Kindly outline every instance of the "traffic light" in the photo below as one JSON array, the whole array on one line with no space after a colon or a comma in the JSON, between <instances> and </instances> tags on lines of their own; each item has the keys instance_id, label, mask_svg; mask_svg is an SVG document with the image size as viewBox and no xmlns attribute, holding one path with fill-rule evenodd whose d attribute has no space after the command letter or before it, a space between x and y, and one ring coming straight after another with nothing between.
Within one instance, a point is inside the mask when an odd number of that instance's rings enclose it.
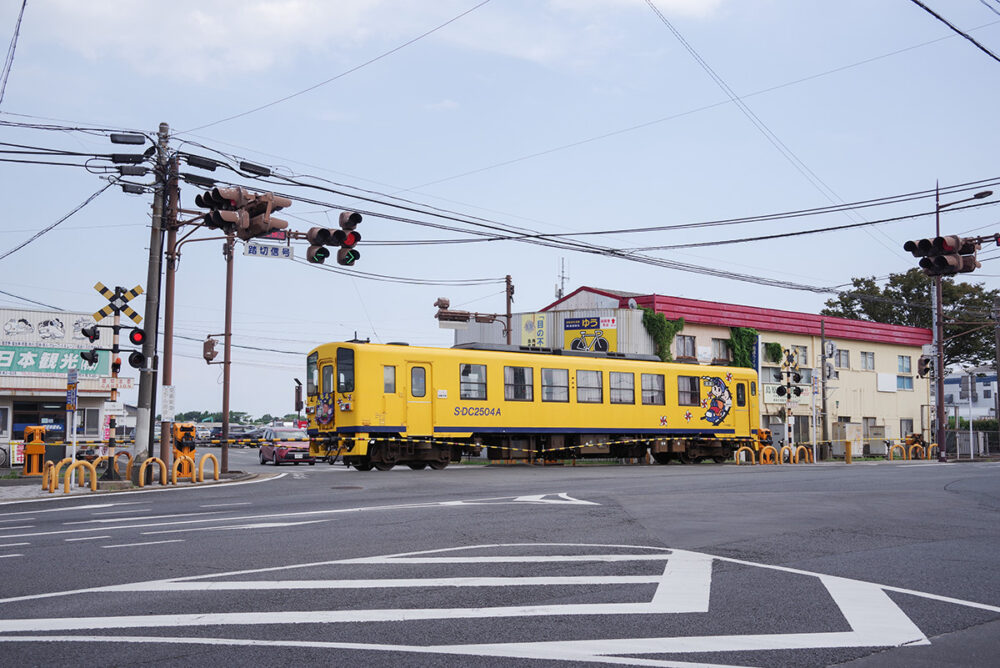
<instances>
[{"instance_id":1,"label":"traffic light","mask_svg":"<svg viewBox=\"0 0 1000 668\"><path fill-rule=\"evenodd\" d=\"M239 186L226 188L216 188L196 196L195 201L197 207L211 209L204 219L206 227L213 229L221 229L227 232L241 226L245 228L249 227L249 216L244 209L253 199L250 193Z\"/></svg>"},{"instance_id":2,"label":"traffic light","mask_svg":"<svg viewBox=\"0 0 1000 668\"><path fill-rule=\"evenodd\" d=\"M203 344L203 356L207 364L211 363L219 353L215 350L216 340L208 337Z\"/></svg>"},{"instance_id":3,"label":"traffic light","mask_svg":"<svg viewBox=\"0 0 1000 668\"><path fill-rule=\"evenodd\" d=\"M99 354L96 348L89 351L84 351L80 353L81 358L85 361L88 365L93 366L97 364L99 359Z\"/></svg>"},{"instance_id":4,"label":"traffic light","mask_svg":"<svg viewBox=\"0 0 1000 668\"><path fill-rule=\"evenodd\" d=\"M136 327L131 330L129 334L129 338L130 342L134 345L140 346L144 344L146 337L144 330L141 328Z\"/></svg>"},{"instance_id":5,"label":"traffic light","mask_svg":"<svg viewBox=\"0 0 1000 668\"><path fill-rule=\"evenodd\" d=\"M917 373L918 377L923 378L927 377L933 372L933 358L927 355L923 355L918 358L917 367Z\"/></svg>"},{"instance_id":6,"label":"traffic light","mask_svg":"<svg viewBox=\"0 0 1000 668\"><path fill-rule=\"evenodd\" d=\"M116 375L120 372L121 368L121 358L117 356L113 358L111 365L111 370L114 375Z\"/></svg>"},{"instance_id":7,"label":"traffic light","mask_svg":"<svg viewBox=\"0 0 1000 668\"><path fill-rule=\"evenodd\" d=\"M322 264L330 255L330 251L326 246L332 243L332 231L326 228L314 227L307 232L307 239L311 245L309 247L307 251L307 260L312 263Z\"/></svg>"},{"instance_id":8,"label":"traffic light","mask_svg":"<svg viewBox=\"0 0 1000 668\"><path fill-rule=\"evenodd\" d=\"M333 239L335 244L342 247L337 253L337 263L344 266L352 266L360 257L360 253L353 248L361 239L361 235L356 230L357 225L362 221L362 216L355 212L341 212L338 223L341 229L333 232Z\"/></svg>"},{"instance_id":9,"label":"traffic light","mask_svg":"<svg viewBox=\"0 0 1000 668\"><path fill-rule=\"evenodd\" d=\"M100 335L99 328L96 324L88 327L82 327L80 331L82 336L86 338L91 342L96 341Z\"/></svg>"},{"instance_id":10,"label":"traffic light","mask_svg":"<svg viewBox=\"0 0 1000 668\"><path fill-rule=\"evenodd\" d=\"M134 350L128 354L128 365L134 369L140 369L146 365L146 356L141 353L137 350Z\"/></svg>"},{"instance_id":11,"label":"traffic light","mask_svg":"<svg viewBox=\"0 0 1000 668\"><path fill-rule=\"evenodd\" d=\"M931 238L907 241L902 248L920 259L919 264L926 276L938 276L972 272L981 266L976 257L976 253L981 247L976 239L963 238L955 235L949 235Z\"/></svg>"},{"instance_id":12,"label":"traffic light","mask_svg":"<svg viewBox=\"0 0 1000 668\"><path fill-rule=\"evenodd\" d=\"M291 206L292 202L290 199L278 196L268 192L254 197L246 206L248 216L245 227L237 227L237 236L243 240L266 235L273 231L285 229L288 225L287 221L273 217L272 212Z\"/></svg>"}]
</instances>

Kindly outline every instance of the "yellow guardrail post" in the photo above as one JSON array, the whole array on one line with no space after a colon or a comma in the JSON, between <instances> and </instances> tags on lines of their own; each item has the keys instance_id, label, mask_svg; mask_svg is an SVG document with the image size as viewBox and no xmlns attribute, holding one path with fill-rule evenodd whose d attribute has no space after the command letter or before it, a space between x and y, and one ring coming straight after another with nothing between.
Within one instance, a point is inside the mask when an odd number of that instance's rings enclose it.
<instances>
[{"instance_id":1,"label":"yellow guardrail post","mask_svg":"<svg viewBox=\"0 0 1000 668\"><path fill-rule=\"evenodd\" d=\"M55 468L55 464L52 460L48 460L43 464L42 485L42 490L44 491L48 490L50 476L53 474Z\"/></svg>"},{"instance_id":2,"label":"yellow guardrail post","mask_svg":"<svg viewBox=\"0 0 1000 668\"><path fill-rule=\"evenodd\" d=\"M52 475L49 481L49 485L48 492L53 493L58 485L59 475L63 466L72 464L73 460L70 458L64 458L55 464Z\"/></svg>"},{"instance_id":3,"label":"yellow guardrail post","mask_svg":"<svg viewBox=\"0 0 1000 668\"><path fill-rule=\"evenodd\" d=\"M126 477L131 478L131 469L133 461L133 456L126 449L115 453L113 464L115 473L120 475L118 458L124 455L127 459L126 470Z\"/></svg>"},{"instance_id":4,"label":"yellow guardrail post","mask_svg":"<svg viewBox=\"0 0 1000 668\"><path fill-rule=\"evenodd\" d=\"M892 444L889 449L889 459L891 462L894 458L894 451L898 448L902 453L903 458L904 462L907 458L907 453L905 447L900 444Z\"/></svg>"},{"instance_id":5,"label":"yellow guardrail post","mask_svg":"<svg viewBox=\"0 0 1000 668\"><path fill-rule=\"evenodd\" d=\"M214 472L213 478L217 481L220 479L219 470L219 464L217 459L212 453L205 453L200 459L198 467L198 481L203 482L204 480L204 469L206 461L210 459L212 461Z\"/></svg>"},{"instance_id":6,"label":"yellow guardrail post","mask_svg":"<svg viewBox=\"0 0 1000 668\"><path fill-rule=\"evenodd\" d=\"M910 446L908 456L910 460L914 459L913 453L915 449L919 449L920 452L919 459L925 459L925 448L920 444L915 444Z\"/></svg>"},{"instance_id":7,"label":"yellow guardrail post","mask_svg":"<svg viewBox=\"0 0 1000 668\"><path fill-rule=\"evenodd\" d=\"M90 472L90 485L91 491L97 491L97 482L96 467L90 462L83 460L78 460L70 465L66 472L64 480L64 493L69 494L74 472L79 468L86 472ZM81 472L81 485L86 479L86 474Z\"/></svg>"},{"instance_id":8,"label":"yellow guardrail post","mask_svg":"<svg viewBox=\"0 0 1000 668\"><path fill-rule=\"evenodd\" d=\"M186 455L180 455L175 458L172 468L171 479L171 484L176 485L178 477L186 478L190 478L193 482L197 482L196 465L194 459ZM182 466L186 468L190 465L190 471L179 475L179 471Z\"/></svg>"},{"instance_id":9,"label":"yellow guardrail post","mask_svg":"<svg viewBox=\"0 0 1000 668\"><path fill-rule=\"evenodd\" d=\"M139 487L143 487L145 482L145 471L147 466L151 463L158 464L161 475L161 485L167 485L167 469L163 461L155 456L144 460L140 466L139 472L138 483Z\"/></svg>"},{"instance_id":10,"label":"yellow guardrail post","mask_svg":"<svg viewBox=\"0 0 1000 668\"><path fill-rule=\"evenodd\" d=\"M932 443L926 447L926 460L930 460L932 456L932 450L937 447L940 452L940 449L936 443Z\"/></svg>"},{"instance_id":11,"label":"yellow guardrail post","mask_svg":"<svg viewBox=\"0 0 1000 668\"><path fill-rule=\"evenodd\" d=\"M783 464L786 451L788 451L789 463L794 463L793 459L794 457L794 450L792 446L788 445L784 445L781 449L779 455L777 459L777 464Z\"/></svg>"},{"instance_id":12,"label":"yellow guardrail post","mask_svg":"<svg viewBox=\"0 0 1000 668\"><path fill-rule=\"evenodd\" d=\"M746 451L749 455L749 460L752 465L756 463L754 450L748 446L743 446L737 449L735 454L736 464L739 465L740 463L740 453Z\"/></svg>"},{"instance_id":13,"label":"yellow guardrail post","mask_svg":"<svg viewBox=\"0 0 1000 668\"><path fill-rule=\"evenodd\" d=\"M813 456L811 450L807 447L803 445L798 445L795 451L793 463L798 463L800 454L800 452L805 452L805 459L806 463L813 463Z\"/></svg>"},{"instance_id":14,"label":"yellow guardrail post","mask_svg":"<svg viewBox=\"0 0 1000 668\"><path fill-rule=\"evenodd\" d=\"M759 464L777 464L777 450L772 446L768 445L761 448L759 455Z\"/></svg>"}]
</instances>

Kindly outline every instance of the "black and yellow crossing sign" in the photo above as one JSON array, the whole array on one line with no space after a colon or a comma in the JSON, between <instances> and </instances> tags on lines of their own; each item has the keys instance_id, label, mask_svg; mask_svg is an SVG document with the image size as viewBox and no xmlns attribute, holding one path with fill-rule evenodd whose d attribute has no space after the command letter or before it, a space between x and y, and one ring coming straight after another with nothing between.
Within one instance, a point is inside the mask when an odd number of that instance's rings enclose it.
<instances>
[{"instance_id":1,"label":"black and yellow crossing sign","mask_svg":"<svg viewBox=\"0 0 1000 668\"><path fill-rule=\"evenodd\" d=\"M141 323L142 317L126 303L144 292L142 287L138 285L126 292L123 288L117 287L113 290L109 289L103 283L97 282L94 287L100 294L109 300L109 304L93 314L93 318L98 322L114 313L123 313L130 318L137 324Z\"/></svg>"}]
</instances>

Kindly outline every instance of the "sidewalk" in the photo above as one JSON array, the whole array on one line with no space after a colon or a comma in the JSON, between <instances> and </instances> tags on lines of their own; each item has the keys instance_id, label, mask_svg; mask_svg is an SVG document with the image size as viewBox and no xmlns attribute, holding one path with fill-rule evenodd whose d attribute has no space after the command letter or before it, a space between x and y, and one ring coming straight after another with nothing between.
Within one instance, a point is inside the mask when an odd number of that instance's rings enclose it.
<instances>
[{"instance_id":1,"label":"sidewalk","mask_svg":"<svg viewBox=\"0 0 1000 668\"><path fill-rule=\"evenodd\" d=\"M156 490L179 489L202 487L269 477L273 475L266 473L262 474L239 471L231 471L220 475L220 480L207 479L203 482L195 483L188 481L179 481L177 485L161 485L157 482L140 487L129 484L122 487L120 483L113 483L114 489L101 489L102 481L98 480L98 491L91 491L89 484L82 486L71 486L70 492L66 495L62 482L52 493L42 489L42 476L11 478L0 478L0 503L22 500L43 499L53 499L84 495L101 496L117 493Z\"/></svg>"}]
</instances>

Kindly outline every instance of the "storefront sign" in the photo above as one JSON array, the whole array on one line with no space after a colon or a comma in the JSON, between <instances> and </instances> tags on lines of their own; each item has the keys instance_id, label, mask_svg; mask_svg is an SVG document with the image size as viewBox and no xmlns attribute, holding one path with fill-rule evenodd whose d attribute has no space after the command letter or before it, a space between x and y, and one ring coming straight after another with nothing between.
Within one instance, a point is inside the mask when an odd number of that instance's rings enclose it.
<instances>
[{"instance_id":1,"label":"storefront sign","mask_svg":"<svg viewBox=\"0 0 1000 668\"><path fill-rule=\"evenodd\" d=\"M77 370L80 375L90 377L110 374L110 354L105 351L99 351L98 363L92 366L86 363L80 356L81 349L59 348L28 345L18 345L0 344L0 375L64 375L70 370Z\"/></svg>"},{"instance_id":2,"label":"storefront sign","mask_svg":"<svg viewBox=\"0 0 1000 668\"><path fill-rule=\"evenodd\" d=\"M594 317L569 318L564 321L564 349L598 352L617 351L617 319L613 317L604 318Z\"/></svg>"},{"instance_id":3,"label":"storefront sign","mask_svg":"<svg viewBox=\"0 0 1000 668\"><path fill-rule=\"evenodd\" d=\"M547 314L541 313L535 313L523 316L523 326L521 334L521 345L535 347L545 347L547 344Z\"/></svg>"}]
</instances>

